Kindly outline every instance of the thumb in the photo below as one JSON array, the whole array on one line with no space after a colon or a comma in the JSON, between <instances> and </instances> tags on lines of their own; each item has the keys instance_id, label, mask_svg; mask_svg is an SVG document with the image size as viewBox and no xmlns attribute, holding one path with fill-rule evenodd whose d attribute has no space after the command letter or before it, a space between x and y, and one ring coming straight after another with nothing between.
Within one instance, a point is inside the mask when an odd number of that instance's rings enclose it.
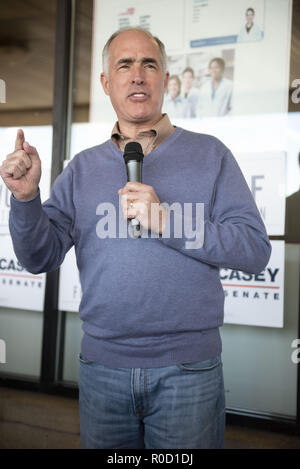
<instances>
[{"instance_id":1,"label":"thumb","mask_svg":"<svg viewBox=\"0 0 300 469\"><path fill-rule=\"evenodd\" d=\"M24 142L23 144L23 148L28 155L33 158L38 158L39 160L39 156L37 151L36 148L30 145L29 144L28 142Z\"/></svg>"},{"instance_id":2,"label":"thumb","mask_svg":"<svg viewBox=\"0 0 300 469\"><path fill-rule=\"evenodd\" d=\"M16 150L20 150L22 149L22 145L24 142L24 133L22 129L20 129L17 131L17 135L15 143L15 152Z\"/></svg>"}]
</instances>

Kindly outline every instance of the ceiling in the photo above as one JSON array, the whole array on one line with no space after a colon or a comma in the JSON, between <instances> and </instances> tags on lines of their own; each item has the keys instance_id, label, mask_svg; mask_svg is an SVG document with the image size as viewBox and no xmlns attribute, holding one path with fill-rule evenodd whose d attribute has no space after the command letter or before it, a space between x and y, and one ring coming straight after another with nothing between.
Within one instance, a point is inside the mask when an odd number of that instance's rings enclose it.
<instances>
[{"instance_id":1,"label":"ceiling","mask_svg":"<svg viewBox=\"0 0 300 469\"><path fill-rule=\"evenodd\" d=\"M2 0L0 11L0 78L6 81L6 98L5 109L0 109L0 125L19 125L18 121L30 121L33 125L37 122L43 124L52 122L54 67L56 15L56 0ZM74 97L79 120L88 120L92 26L92 10L93 0L77 0L75 58Z\"/></svg>"},{"instance_id":2,"label":"ceiling","mask_svg":"<svg viewBox=\"0 0 300 469\"><path fill-rule=\"evenodd\" d=\"M6 81L6 104L0 110L0 125L23 125L50 124L52 120L54 65L55 33L56 0L1 0L0 17L0 78ZM77 0L74 96L75 96L74 121L88 121L91 54L93 0ZM293 19L293 29L291 49L290 83L296 78L300 78L300 1L294 0ZM299 111L299 105L293 104L290 99L290 111Z\"/></svg>"}]
</instances>

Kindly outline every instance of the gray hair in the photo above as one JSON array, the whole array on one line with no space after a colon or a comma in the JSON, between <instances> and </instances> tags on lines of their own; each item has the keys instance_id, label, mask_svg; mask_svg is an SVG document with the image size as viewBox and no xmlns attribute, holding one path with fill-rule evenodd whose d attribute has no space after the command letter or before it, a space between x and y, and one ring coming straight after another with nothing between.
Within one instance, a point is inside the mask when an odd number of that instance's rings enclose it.
<instances>
[{"instance_id":1,"label":"gray hair","mask_svg":"<svg viewBox=\"0 0 300 469\"><path fill-rule=\"evenodd\" d=\"M167 73L167 57L164 44L162 42L158 37L154 36L147 30L141 27L128 27L122 28L113 33L107 41L103 49L102 56L102 60L103 70L106 76L108 76L109 64L109 48L111 43L117 36L123 32L128 31L140 31L144 33L151 39L155 41L159 49L159 53L163 71L163 73Z\"/></svg>"}]
</instances>

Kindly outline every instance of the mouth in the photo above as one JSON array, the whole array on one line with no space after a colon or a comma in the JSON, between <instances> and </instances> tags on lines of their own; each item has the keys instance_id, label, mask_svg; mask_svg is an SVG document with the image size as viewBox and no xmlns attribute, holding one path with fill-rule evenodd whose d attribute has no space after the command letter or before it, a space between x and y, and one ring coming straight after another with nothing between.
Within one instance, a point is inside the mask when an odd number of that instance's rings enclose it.
<instances>
[{"instance_id":1,"label":"mouth","mask_svg":"<svg viewBox=\"0 0 300 469\"><path fill-rule=\"evenodd\" d=\"M131 101L138 102L142 102L148 99L148 94L144 92L132 92L128 97Z\"/></svg>"}]
</instances>

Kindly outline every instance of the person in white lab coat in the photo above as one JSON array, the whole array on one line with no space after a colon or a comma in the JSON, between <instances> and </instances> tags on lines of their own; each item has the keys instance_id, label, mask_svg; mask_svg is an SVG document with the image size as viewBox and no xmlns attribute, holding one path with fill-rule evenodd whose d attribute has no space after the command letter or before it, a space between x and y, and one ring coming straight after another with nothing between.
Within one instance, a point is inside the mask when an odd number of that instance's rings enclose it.
<instances>
[{"instance_id":1,"label":"person in white lab coat","mask_svg":"<svg viewBox=\"0 0 300 469\"><path fill-rule=\"evenodd\" d=\"M198 103L199 95L199 88L194 87L194 83L195 75L193 68L187 66L182 73L182 83L181 96L185 99L188 104L188 111L187 111L189 115L186 117L196 117L196 111Z\"/></svg>"},{"instance_id":2,"label":"person in white lab coat","mask_svg":"<svg viewBox=\"0 0 300 469\"><path fill-rule=\"evenodd\" d=\"M237 42L253 42L262 40L263 36L262 32L258 26L254 23L254 20L255 12L253 8L248 8L246 11L246 23L241 30L238 36Z\"/></svg>"},{"instance_id":3,"label":"person in white lab coat","mask_svg":"<svg viewBox=\"0 0 300 469\"><path fill-rule=\"evenodd\" d=\"M233 84L231 79L224 78L225 62L222 58L216 57L211 60L209 64L209 70L210 78L204 82L199 91L198 105L197 106L196 117L213 117L226 115L231 111L232 105L232 98Z\"/></svg>"},{"instance_id":4,"label":"person in white lab coat","mask_svg":"<svg viewBox=\"0 0 300 469\"><path fill-rule=\"evenodd\" d=\"M180 78L176 75L171 75L168 82L168 92L164 99L163 107L161 112L168 114L169 117L176 118L183 118L190 117L189 104L187 100L182 97L181 92L181 83Z\"/></svg>"}]
</instances>

